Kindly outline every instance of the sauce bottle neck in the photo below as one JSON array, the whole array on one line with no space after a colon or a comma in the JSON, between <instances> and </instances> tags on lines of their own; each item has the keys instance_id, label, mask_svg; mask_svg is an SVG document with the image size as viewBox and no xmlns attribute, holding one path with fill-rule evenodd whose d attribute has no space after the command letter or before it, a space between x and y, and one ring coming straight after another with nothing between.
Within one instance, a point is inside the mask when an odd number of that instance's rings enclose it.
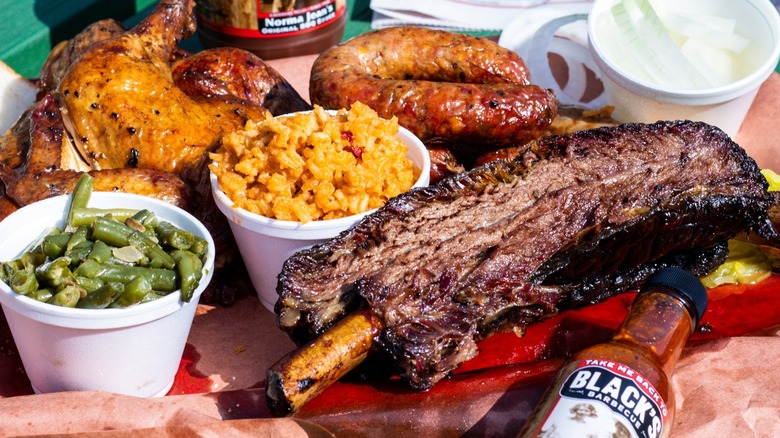
<instances>
[{"instance_id":1,"label":"sauce bottle neck","mask_svg":"<svg viewBox=\"0 0 780 438\"><path fill-rule=\"evenodd\" d=\"M697 323L695 313L691 311L684 298L672 290L657 289L644 291L637 296L628 316L618 330L614 340L634 344L640 347L658 361L660 366L667 375L671 374L688 339L692 334Z\"/></svg>"}]
</instances>

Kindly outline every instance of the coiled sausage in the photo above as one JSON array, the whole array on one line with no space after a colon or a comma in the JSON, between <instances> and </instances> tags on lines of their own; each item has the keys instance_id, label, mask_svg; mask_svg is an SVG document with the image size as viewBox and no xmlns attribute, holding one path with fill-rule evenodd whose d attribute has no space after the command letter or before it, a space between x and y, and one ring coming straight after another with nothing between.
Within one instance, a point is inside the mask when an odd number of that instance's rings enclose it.
<instances>
[{"instance_id":1,"label":"coiled sausage","mask_svg":"<svg viewBox=\"0 0 780 438\"><path fill-rule=\"evenodd\" d=\"M316 59L312 68L309 91L311 102L330 109L346 108L356 101L365 103L384 117L397 116L400 124L410 130L427 143L475 143L495 147L526 142L539 137L555 118L558 102L552 91L531 84L526 66L517 54L488 39L416 27L394 27L362 34L327 50Z\"/></svg>"}]
</instances>

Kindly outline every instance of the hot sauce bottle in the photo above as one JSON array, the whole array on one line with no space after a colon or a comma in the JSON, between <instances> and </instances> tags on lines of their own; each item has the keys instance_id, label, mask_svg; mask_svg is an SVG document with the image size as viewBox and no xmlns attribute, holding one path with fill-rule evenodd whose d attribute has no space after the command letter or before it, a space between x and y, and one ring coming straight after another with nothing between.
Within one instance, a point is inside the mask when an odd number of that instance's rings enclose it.
<instances>
[{"instance_id":1,"label":"hot sauce bottle","mask_svg":"<svg viewBox=\"0 0 780 438\"><path fill-rule=\"evenodd\" d=\"M697 277L682 269L666 268L652 276L637 295L626 318L611 341L584 349L566 363L544 395L520 433L519 437L640 437L655 438L668 436L675 408L669 379L687 341L701 319L707 305L707 292Z\"/></svg>"}]
</instances>

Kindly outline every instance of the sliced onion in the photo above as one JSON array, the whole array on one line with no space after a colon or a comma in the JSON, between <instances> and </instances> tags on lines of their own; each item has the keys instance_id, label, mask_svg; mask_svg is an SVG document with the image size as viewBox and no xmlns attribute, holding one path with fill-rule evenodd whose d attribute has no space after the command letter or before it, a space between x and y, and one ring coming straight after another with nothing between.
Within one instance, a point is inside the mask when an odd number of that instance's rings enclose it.
<instances>
[{"instance_id":1,"label":"sliced onion","mask_svg":"<svg viewBox=\"0 0 780 438\"><path fill-rule=\"evenodd\" d=\"M669 32L684 38L692 38L707 42L710 47L722 49L738 54L750 45L750 39L735 33L736 20L711 15L697 16L667 8L658 10L662 23Z\"/></svg>"},{"instance_id":2,"label":"sliced onion","mask_svg":"<svg viewBox=\"0 0 780 438\"><path fill-rule=\"evenodd\" d=\"M655 83L681 89L707 88L712 84L685 58L664 27L651 4L646 0L624 0L616 3L611 9L612 15L620 33L626 39L618 38L617 45L622 48L622 54L626 59L628 65L634 65L643 72L645 77Z\"/></svg>"},{"instance_id":3,"label":"sliced onion","mask_svg":"<svg viewBox=\"0 0 780 438\"><path fill-rule=\"evenodd\" d=\"M710 46L709 44L698 39L688 38L682 45L680 49L682 54L693 64L698 71L704 75L713 86L724 86L732 82L737 79L734 74L735 70L735 63L734 56L729 51Z\"/></svg>"}]
</instances>

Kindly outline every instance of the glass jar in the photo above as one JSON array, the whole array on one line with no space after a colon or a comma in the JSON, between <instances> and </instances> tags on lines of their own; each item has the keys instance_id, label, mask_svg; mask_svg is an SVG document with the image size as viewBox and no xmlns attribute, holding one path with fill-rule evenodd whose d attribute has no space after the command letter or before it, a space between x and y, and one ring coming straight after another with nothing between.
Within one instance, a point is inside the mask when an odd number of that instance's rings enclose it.
<instances>
[{"instance_id":1,"label":"glass jar","mask_svg":"<svg viewBox=\"0 0 780 438\"><path fill-rule=\"evenodd\" d=\"M196 10L199 37L204 46L208 48L227 46L245 49L266 60L320 53L331 46L339 43L343 37L346 18L346 0L198 0Z\"/></svg>"}]
</instances>

